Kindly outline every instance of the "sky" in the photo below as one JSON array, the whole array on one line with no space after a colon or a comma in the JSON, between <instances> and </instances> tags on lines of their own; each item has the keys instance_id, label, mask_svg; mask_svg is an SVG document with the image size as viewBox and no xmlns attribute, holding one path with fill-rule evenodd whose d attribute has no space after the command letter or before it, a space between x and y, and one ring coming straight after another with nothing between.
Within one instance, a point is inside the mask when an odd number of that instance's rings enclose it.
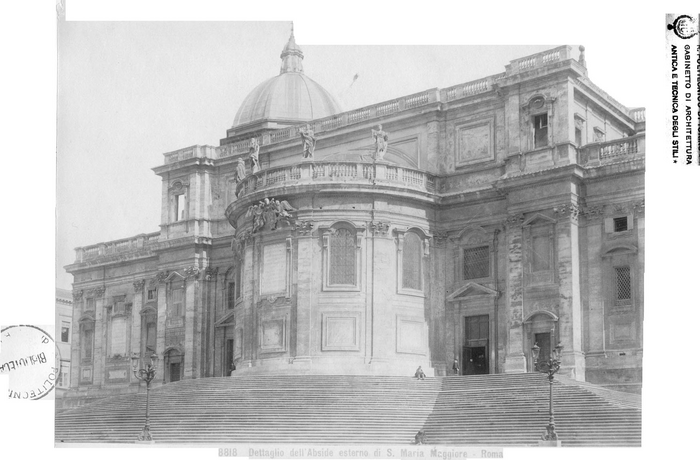
<instances>
[{"instance_id":1,"label":"sky","mask_svg":"<svg viewBox=\"0 0 700 460\"><path fill-rule=\"evenodd\" d=\"M647 106L647 162L644 387L644 448L632 452L642 458L683 457L694 450L695 424L686 417L697 413L697 370L692 361L700 316L691 288L696 285L697 170L673 168L662 134L669 89L664 79L664 13L698 11L695 2L657 2L641 7L638 2L479 2L321 2L131 1L113 2L68 0L68 22L58 23L52 2L5 2L0 20L0 43L3 59L2 86L4 167L0 190L5 198L5 305L0 310L0 324L52 324L54 287L71 288L62 267L74 260L73 248L159 230L160 180L150 169L162 163L162 153L195 144L216 145L230 127L240 102L256 84L279 73L279 54L289 35L289 22L294 20L296 37L305 54L305 73L338 97L346 110L432 87L445 87L502 71L509 60L530 53L524 48L474 53L460 45L530 45L534 51L564 44L585 46L590 79L627 107ZM0 392L0 435L4 440L2 453L22 448L52 458L145 457L143 452L52 448L53 407L48 403L7 401ZM591 450L569 449L553 451L513 449L505 454L510 458L589 458ZM216 456L212 448L167 452L168 457ZM620 458L630 451L598 449L593 454L600 458ZM0 391L8 385L6 375L0 375ZM351 90L348 86L356 72L361 76Z\"/></svg>"}]
</instances>

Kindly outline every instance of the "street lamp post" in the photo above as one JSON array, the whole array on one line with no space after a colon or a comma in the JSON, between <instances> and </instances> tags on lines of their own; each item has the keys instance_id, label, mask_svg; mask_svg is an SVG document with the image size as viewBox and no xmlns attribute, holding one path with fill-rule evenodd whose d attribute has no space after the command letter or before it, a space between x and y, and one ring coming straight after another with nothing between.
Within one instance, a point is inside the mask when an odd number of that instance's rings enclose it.
<instances>
[{"instance_id":1,"label":"street lamp post","mask_svg":"<svg viewBox=\"0 0 700 460\"><path fill-rule=\"evenodd\" d=\"M150 433L149 404L150 383L155 377L158 360L158 356L154 353L150 356L150 362L145 369L139 369L139 357L135 352L131 359L134 376L138 379L146 382L146 418L144 427L138 438L138 442L151 443L155 443Z\"/></svg>"},{"instance_id":2,"label":"street lamp post","mask_svg":"<svg viewBox=\"0 0 700 460\"><path fill-rule=\"evenodd\" d=\"M540 349L536 342L532 349L533 364L536 371L547 374L549 385L549 422L546 428L546 432L542 437L542 441L541 445L553 445L560 446L560 442L557 434L555 430L553 407L553 386L554 374L559 371L560 367L561 352L563 347L560 343L555 347L549 359L545 361L540 361L539 358Z\"/></svg>"}]
</instances>

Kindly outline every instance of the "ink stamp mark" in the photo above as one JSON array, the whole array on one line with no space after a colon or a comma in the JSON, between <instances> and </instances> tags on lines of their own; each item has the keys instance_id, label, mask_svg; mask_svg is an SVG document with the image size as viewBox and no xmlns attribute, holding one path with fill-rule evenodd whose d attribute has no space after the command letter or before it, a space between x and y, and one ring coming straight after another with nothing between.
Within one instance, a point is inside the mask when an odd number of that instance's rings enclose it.
<instances>
[{"instance_id":1,"label":"ink stamp mark","mask_svg":"<svg viewBox=\"0 0 700 460\"><path fill-rule=\"evenodd\" d=\"M18 325L4 328L0 331L0 373L9 373L9 398L38 400L49 394L54 388L57 376L54 359L60 360L59 353L52 336L40 328L32 325Z\"/></svg>"},{"instance_id":2,"label":"ink stamp mark","mask_svg":"<svg viewBox=\"0 0 700 460\"><path fill-rule=\"evenodd\" d=\"M698 34L698 19L687 15L680 15L674 20L672 24L667 24L668 30L672 30L676 35L678 37L682 39L688 39Z\"/></svg>"}]
</instances>

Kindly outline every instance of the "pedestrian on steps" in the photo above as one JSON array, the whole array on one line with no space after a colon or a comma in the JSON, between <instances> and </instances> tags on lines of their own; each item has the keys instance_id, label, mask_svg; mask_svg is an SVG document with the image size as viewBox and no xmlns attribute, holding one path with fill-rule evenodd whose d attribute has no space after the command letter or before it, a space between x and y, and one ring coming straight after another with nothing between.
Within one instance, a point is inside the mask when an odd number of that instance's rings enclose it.
<instances>
[{"instance_id":1,"label":"pedestrian on steps","mask_svg":"<svg viewBox=\"0 0 700 460\"><path fill-rule=\"evenodd\" d=\"M421 366L419 366L415 373L415 377L420 380L426 379L425 378L426 376Z\"/></svg>"},{"instance_id":2,"label":"pedestrian on steps","mask_svg":"<svg viewBox=\"0 0 700 460\"><path fill-rule=\"evenodd\" d=\"M459 375L460 373L460 372L458 360L455 356L453 363L453 368L452 368L455 375Z\"/></svg>"}]
</instances>

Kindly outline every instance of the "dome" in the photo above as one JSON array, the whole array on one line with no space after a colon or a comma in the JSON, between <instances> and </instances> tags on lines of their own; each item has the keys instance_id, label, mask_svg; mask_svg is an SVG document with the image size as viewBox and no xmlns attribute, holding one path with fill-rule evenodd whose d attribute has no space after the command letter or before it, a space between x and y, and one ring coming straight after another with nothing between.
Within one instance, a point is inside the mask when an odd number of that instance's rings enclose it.
<instances>
[{"instance_id":1,"label":"dome","mask_svg":"<svg viewBox=\"0 0 700 460\"><path fill-rule=\"evenodd\" d=\"M342 111L334 97L320 85L304 74L302 65L303 53L295 43L293 32L281 55L282 62L280 74L260 84L245 98L234 119L233 128L241 127L265 120L292 123L307 121L325 117L336 114Z\"/></svg>"},{"instance_id":2,"label":"dome","mask_svg":"<svg viewBox=\"0 0 700 460\"><path fill-rule=\"evenodd\" d=\"M296 122L321 118L342 112L332 95L310 78L299 72L287 72L272 78L257 86L244 100L235 117L233 128L264 120Z\"/></svg>"}]
</instances>

